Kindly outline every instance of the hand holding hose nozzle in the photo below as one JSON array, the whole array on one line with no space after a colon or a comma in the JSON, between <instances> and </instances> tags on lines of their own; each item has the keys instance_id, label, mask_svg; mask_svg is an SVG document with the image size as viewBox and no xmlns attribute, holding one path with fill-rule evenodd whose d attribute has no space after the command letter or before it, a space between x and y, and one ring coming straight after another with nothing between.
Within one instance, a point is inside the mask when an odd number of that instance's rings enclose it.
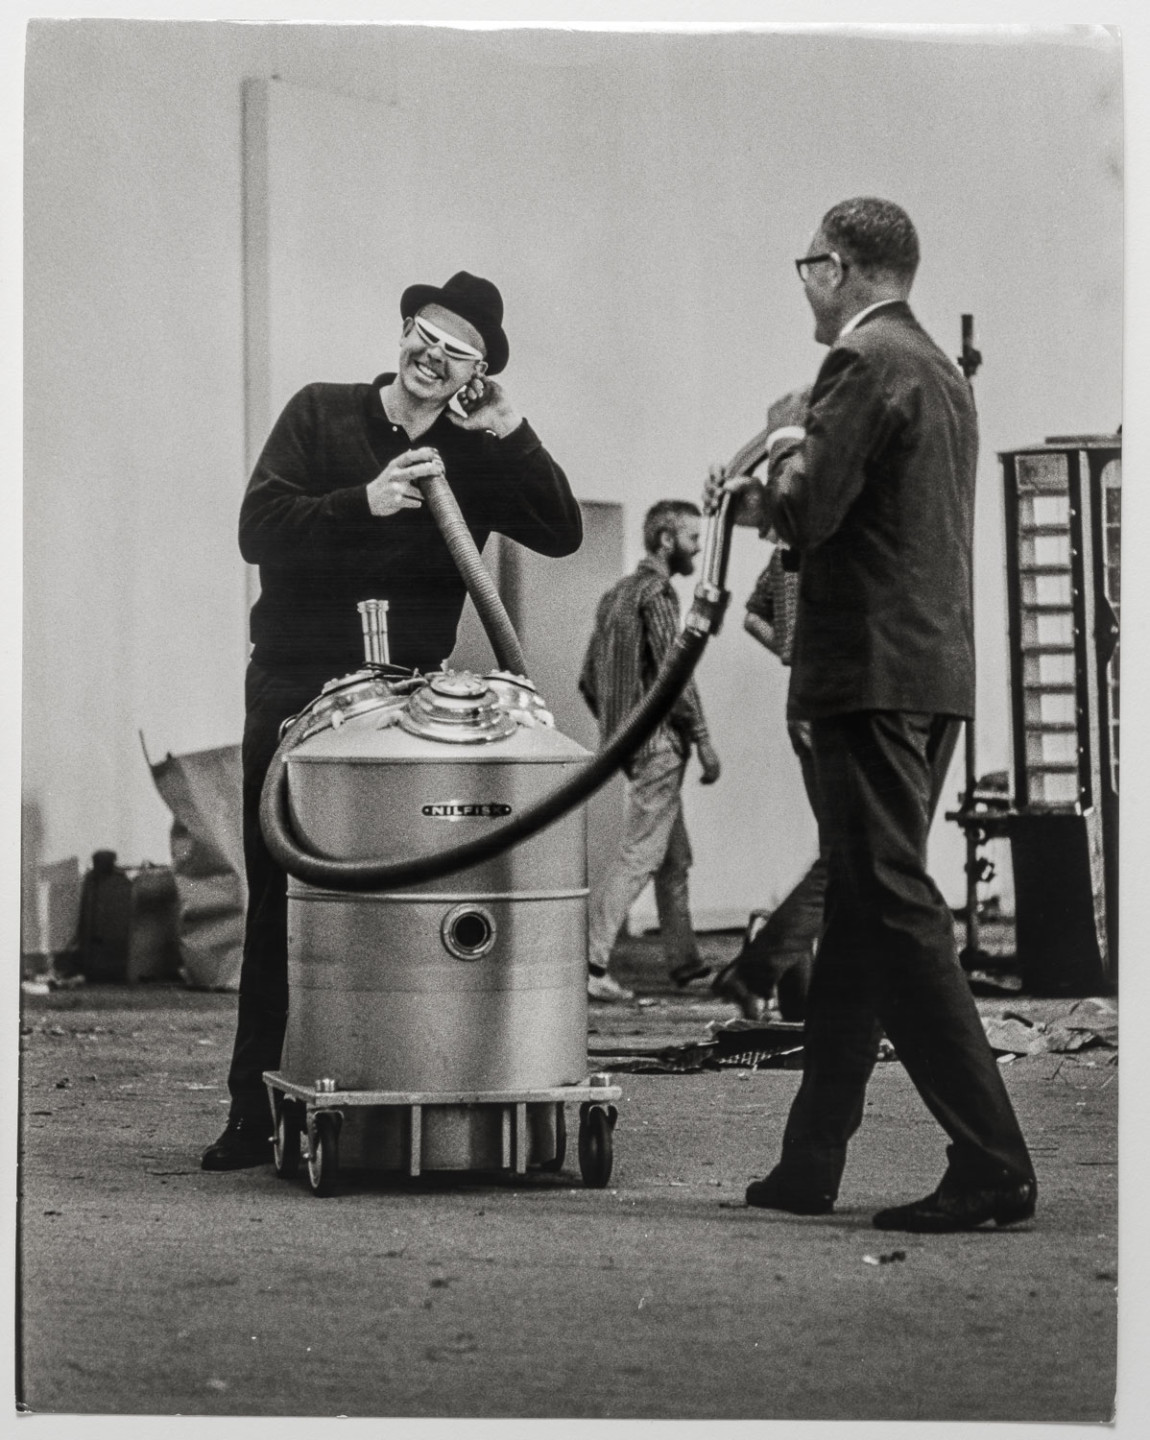
<instances>
[{"instance_id":1,"label":"hand holding hose nozzle","mask_svg":"<svg viewBox=\"0 0 1150 1440\"><path fill-rule=\"evenodd\" d=\"M730 527L734 525L758 527L763 533L767 528L766 493L761 482L751 473L769 454L768 441L773 433L773 426L769 425L743 445L726 465L711 465L704 489L702 507L705 515L712 516L718 512L725 499L728 505L723 524L729 544Z\"/></svg>"}]
</instances>

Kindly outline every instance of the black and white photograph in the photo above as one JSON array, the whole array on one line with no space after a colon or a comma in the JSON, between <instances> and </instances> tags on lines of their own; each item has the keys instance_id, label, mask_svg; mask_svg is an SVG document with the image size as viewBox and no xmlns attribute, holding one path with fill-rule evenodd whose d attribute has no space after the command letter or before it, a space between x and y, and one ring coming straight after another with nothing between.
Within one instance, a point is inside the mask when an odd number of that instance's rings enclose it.
<instances>
[{"instance_id":1,"label":"black and white photograph","mask_svg":"<svg viewBox=\"0 0 1150 1440\"><path fill-rule=\"evenodd\" d=\"M13 22L6 244L11 312L7 594L10 916L19 969L8 985L12 1413L55 1434L282 1433L635 1435L980 1434L1072 1436L1145 1419L1141 1100L1147 1083L1140 844L1144 501L1123 491L1124 450L1144 456L1140 394L1146 25L1088 4L1012 14L703 13L331 12L28 14ZM1125 992L1122 1236L1119 1246L1119 991ZM1123 659L1127 684L1126 801L1119 811Z\"/></svg>"}]
</instances>

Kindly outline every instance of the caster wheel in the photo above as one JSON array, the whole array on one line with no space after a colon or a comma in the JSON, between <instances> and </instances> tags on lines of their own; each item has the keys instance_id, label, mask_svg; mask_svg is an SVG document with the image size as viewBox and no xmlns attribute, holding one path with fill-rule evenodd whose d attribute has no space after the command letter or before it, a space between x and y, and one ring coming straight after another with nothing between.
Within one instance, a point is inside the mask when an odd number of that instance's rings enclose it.
<instances>
[{"instance_id":1,"label":"caster wheel","mask_svg":"<svg viewBox=\"0 0 1150 1440\"><path fill-rule=\"evenodd\" d=\"M612 1125L607 1112L599 1105L589 1105L581 1110L579 1141L579 1163L584 1184L590 1188L602 1188L607 1185L612 1171L613 1159Z\"/></svg>"},{"instance_id":2,"label":"caster wheel","mask_svg":"<svg viewBox=\"0 0 1150 1440\"><path fill-rule=\"evenodd\" d=\"M273 1160L277 1175L285 1180L294 1178L299 1172L301 1156L301 1139L303 1131L303 1119L298 1104L284 1099L277 1103L275 1109L275 1124L273 1142Z\"/></svg>"},{"instance_id":3,"label":"caster wheel","mask_svg":"<svg viewBox=\"0 0 1150 1440\"><path fill-rule=\"evenodd\" d=\"M556 1152L553 1158L545 1161L541 1164L540 1169L547 1172L561 1172L566 1157L567 1139L565 1112L565 1108L561 1102L556 1106L555 1125L555 1132Z\"/></svg>"},{"instance_id":4,"label":"caster wheel","mask_svg":"<svg viewBox=\"0 0 1150 1440\"><path fill-rule=\"evenodd\" d=\"M320 1112L313 1120L307 1164L308 1179L313 1194L320 1198L333 1194L339 1166L339 1129L337 1116Z\"/></svg>"}]
</instances>

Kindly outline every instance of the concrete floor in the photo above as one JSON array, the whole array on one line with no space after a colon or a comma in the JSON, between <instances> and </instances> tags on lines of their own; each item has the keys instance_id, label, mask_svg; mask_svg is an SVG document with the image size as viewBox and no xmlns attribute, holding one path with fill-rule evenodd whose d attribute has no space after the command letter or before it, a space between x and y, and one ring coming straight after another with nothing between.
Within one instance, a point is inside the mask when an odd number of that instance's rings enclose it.
<instances>
[{"instance_id":1,"label":"concrete floor","mask_svg":"<svg viewBox=\"0 0 1150 1440\"><path fill-rule=\"evenodd\" d=\"M625 1075L610 1189L583 1189L576 1168L515 1183L476 1177L399 1182L356 1176L324 1201L266 1169L217 1175L199 1171L199 1151L223 1124L234 998L174 989L92 987L25 998L22 1026L21 1286L22 1398L29 1411L52 1415L609 1417L613 1418L1106 1421L1115 1397L1117 1242L1117 1070L1108 1051L1016 1060L1006 1075L1040 1172L1040 1214L1029 1228L932 1239L885 1234L870 1228L873 1209L932 1189L943 1165L943 1141L897 1062L879 1065L836 1215L807 1221L746 1209L742 1189L771 1164L798 1074L781 1070ZM661 987L651 946L632 946L623 972L646 982L653 1004L592 1008L592 1046L703 1038L708 1021L729 1018L729 1007Z\"/></svg>"}]
</instances>

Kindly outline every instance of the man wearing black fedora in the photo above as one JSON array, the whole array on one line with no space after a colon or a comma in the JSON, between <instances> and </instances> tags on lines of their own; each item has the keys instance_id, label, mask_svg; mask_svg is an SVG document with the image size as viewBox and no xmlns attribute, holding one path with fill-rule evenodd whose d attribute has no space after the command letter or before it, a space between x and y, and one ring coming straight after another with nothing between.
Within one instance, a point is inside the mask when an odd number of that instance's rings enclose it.
<instances>
[{"instance_id":1,"label":"man wearing black fedora","mask_svg":"<svg viewBox=\"0 0 1150 1440\"><path fill-rule=\"evenodd\" d=\"M501 295L493 283L460 270L442 286L412 285L400 297L401 332L397 368L365 384L309 384L287 403L256 464L240 510L239 537L242 557L259 568L261 592L250 614L251 654L245 684L246 717L242 751L244 848L249 893L235 1043L229 1074L230 1109L226 1129L202 1157L203 1169L231 1171L271 1160L270 1114L261 1073L279 1065L288 1005L286 877L265 848L258 817L260 792L284 720L302 709L331 678L362 667L361 599L387 599L390 658L398 666L429 672L451 654L467 590L415 482L429 476L446 476L478 548L494 530L542 554L559 557L577 551L582 539L581 513L565 476L497 381L509 358Z\"/></svg>"}]
</instances>

